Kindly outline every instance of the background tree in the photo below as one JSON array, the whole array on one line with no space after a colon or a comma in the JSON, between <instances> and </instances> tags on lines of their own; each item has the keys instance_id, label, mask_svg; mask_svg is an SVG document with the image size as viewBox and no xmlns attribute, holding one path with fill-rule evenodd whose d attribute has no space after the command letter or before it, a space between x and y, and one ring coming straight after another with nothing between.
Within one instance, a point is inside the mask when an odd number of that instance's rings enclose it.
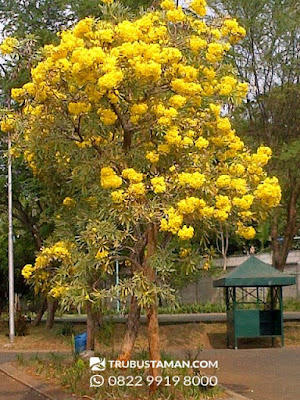
<instances>
[{"instance_id":1,"label":"background tree","mask_svg":"<svg viewBox=\"0 0 300 400\"><path fill-rule=\"evenodd\" d=\"M282 270L286 263L287 256L292 247L294 237L298 232L300 227L299 157L299 78L300 74L299 57L299 27L300 9L299 2L294 0L249 1L243 0L230 0L225 2L221 1L211 1L210 3L217 15L230 15L237 18L246 29L247 35L231 53L231 59L235 64L241 78L249 82L249 91L246 104L241 108L237 109L235 115L235 125L249 145L264 143L272 147L274 154L272 161L269 165L269 171L276 172L283 190L283 199L280 207L274 210L270 225L271 245L273 252L273 265L277 268Z\"/></svg>"},{"instance_id":2,"label":"background tree","mask_svg":"<svg viewBox=\"0 0 300 400\"><path fill-rule=\"evenodd\" d=\"M278 177L282 183L283 192L282 205L274 210L270 226L271 242L273 253L273 265L280 270L284 269L289 251L292 249L294 237L298 234L300 227L300 198L299 167L300 145L299 139L300 131L299 129L300 117L299 109L300 105L300 88L299 84L287 84L272 88L270 92L261 97L260 101L264 104L266 118L262 121L261 114L258 110L254 111L254 119L247 130L247 134L257 141L261 140L260 136L262 132L268 138L268 142L274 150L274 155L269 166L270 170L276 171Z\"/></svg>"}]
</instances>

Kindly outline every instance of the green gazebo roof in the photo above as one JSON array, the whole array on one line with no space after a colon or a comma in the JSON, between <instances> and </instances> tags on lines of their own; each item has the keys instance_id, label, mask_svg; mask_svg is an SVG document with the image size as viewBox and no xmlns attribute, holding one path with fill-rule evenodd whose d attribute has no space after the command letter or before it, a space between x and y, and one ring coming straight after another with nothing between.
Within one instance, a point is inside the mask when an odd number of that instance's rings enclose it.
<instances>
[{"instance_id":1,"label":"green gazebo roof","mask_svg":"<svg viewBox=\"0 0 300 400\"><path fill-rule=\"evenodd\" d=\"M284 286L293 285L296 281L295 277L280 271L268 264L260 260L254 256L250 256L247 260L228 274L212 282L214 287L241 287Z\"/></svg>"}]
</instances>

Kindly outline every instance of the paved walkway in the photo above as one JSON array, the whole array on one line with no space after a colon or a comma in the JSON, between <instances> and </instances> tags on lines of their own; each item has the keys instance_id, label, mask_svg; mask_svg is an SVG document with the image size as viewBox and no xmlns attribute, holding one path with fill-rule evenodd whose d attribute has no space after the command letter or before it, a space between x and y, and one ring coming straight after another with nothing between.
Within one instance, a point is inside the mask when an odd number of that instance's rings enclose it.
<instances>
[{"instance_id":1,"label":"paved walkway","mask_svg":"<svg viewBox=\"0 0 300 400\"><path fill-rule=\"evenodd\" d=\"M213 361L218 360L219 365L219 369L216 374L220 383L238 393L252 400L295 400L300 398L300 347L296 348L274 348L260 349L240 349L236 350L222 349L202 350L198 358L202 360L209 360ZM181 354L182 358L186 357Z\"/></svg>"},{"instance_id":2,"label":"paved walkway","mask_svg":"<svg viewBox=\"0 0 300 400\"><path fill-rule=\"evenodd\" d=\"M0 352L0 400L73 400L74 397L62 391L62 389L58 386L48 383L44 380L27 373L23 369L11 364L11 361L16 360L16 352ZM37 353L27 352L22 353L24 357L29 357ZM39 357L41 357L50 352L39 352Z\"/></svg>"},{"instance_id":3,"label":"paved walkway","mask_svg":"<svg viewBox=\"0 0 300 400\"><path fill-rule=\"evenodd\" d=\"M0 400L48 400L49 398L42 395L16 380L8 376L1 371L0 372Z\"/></svg>"}]
</instances>

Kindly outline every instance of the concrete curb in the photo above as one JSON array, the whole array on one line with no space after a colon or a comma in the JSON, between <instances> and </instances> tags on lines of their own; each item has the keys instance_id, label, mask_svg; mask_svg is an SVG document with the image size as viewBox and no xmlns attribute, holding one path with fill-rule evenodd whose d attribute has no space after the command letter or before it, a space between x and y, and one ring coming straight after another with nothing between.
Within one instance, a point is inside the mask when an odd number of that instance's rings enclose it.
<instances>
[{"instance_id":1,"label":"concrete curb","mask_svg":"<svg viewBox=\"0 0 300 400\"><path fill-rule=\"evenodd\" d=\"M30 376L21 370L15 367L10 363L5 363L0 365L0 371L11 378L15 380L28 387L42 396L50 400L74 400L74 396L63 393L59 387L51 385L39 379Z\"/></svg>"},{"instance_id":2,"label":"concrete curb","mask_svg":"<svg viewBox=\"0 0 300 400\"><path fill-rule=\"evenodd\" d=\"M251 399L235 392L230 389L229 389L225 386L219 383L218 382L218 386L226 392L230 397L227 399L224 400L251 400Z\"/></svg>"},{"instance_id":3,"label":"concrete curb","mask_svg":"<svg viewBox=\"0 0 300 400\"><path fill-rule=\"evenodd\" d=\"M197 314L159 314L158 318L160 324L164 325L171 324L194 323L203 322L226 322L227 318L225 313L199 313ZM74 323L86 323L86 315L82 315L80 316L69 316L55 317L55 322L59 322L63 323L67 322ZM104 321L112 321L116 323L127 323L127 315L114 315L112 316L104 316ZM284 312L283 316L285 321L300 321L300 312ZM146 324L146 316L142 314L140 321L142 324Z\"/></svg>"}]
</instances>

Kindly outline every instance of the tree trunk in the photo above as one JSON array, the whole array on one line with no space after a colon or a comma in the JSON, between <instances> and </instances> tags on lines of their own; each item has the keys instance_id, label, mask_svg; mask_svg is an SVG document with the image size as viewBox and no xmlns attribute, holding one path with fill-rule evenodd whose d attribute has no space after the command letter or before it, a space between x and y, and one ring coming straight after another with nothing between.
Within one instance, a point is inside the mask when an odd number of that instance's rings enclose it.
<instances>
[{"instance_id":1,"label":"tree trunk","mask_svg":"<svg viewBox=\"0 0 300 400\"><path fill-rule=\"evenodd\" d=\"M15 198L13 202L14 209L16 210L15 217L28 229L32 236L34 240L35 246L38 252L40 250L43 244L42 238L39 231L38 227L36 225L34 220L30 214L26 210L23 206L21 202L18 198Z\"/></svg>"},{"instance_id":2,"label":"tree trunk","mask_svg":"<svg viewBox=\"0 0 300 400\"><path fill-rule=\"evenodd\" d=\"M127 320L126 331L123 340L122 344L121 351L118 357L118 360L127 362L126 361L130 360L134 346L137 336L139 328L140 313L141 309L137 302L137 298L133 295L131 298L131 302Z\"/></svg>"},{"instance_id":3,"label":"tree trunk","mask_svg":"<svg viewBox=\"0 0 300 400\"><path fill-rule=\"evenodd\" d=\"M47 309L47 301L46 297L43 297L42 300L40 307L36 315L35 319L32 323L33 326L38 326L40 323L44 314Z\"/></svg>"},{"instance_id":4,"label":"tree trunk","mask_svg":"<svg viewBox=\"0 0 300 400\"><path fill-rule=\"evenodd\" d=\"M147 315L148 332L149 348L149 352L150 360L160 361L160 350L159 331L158 314L157 299L155 299L156 302L146 309ZM160 372L159 368L151 367L151 374L154 378L158 376ZM151 392L155 391L157 387L157 383L154 381L150 388Z\"/></svg>"},{"instance_id":5,"label":"tree trunk","mask_svg":"<svg viewBox=\"0 0 300 400\"><path fill-rule=\"evenodd\" d=\"M90 301L87 301L87 342L86 349L89 350L94 350L95 346L95 318L94 314L92 310L92 305Z\"/></svg>"},{"instance_id":6,"label":"tree trunk","mask_svg":"<svg viewBox=\"0 0 300 400\"><path fill-rule=\"evenodd\" d=\"M279 243L278 226L278 216L276 210L272 222L271 230L272 248L272 263L275 268L283 271L286 264L286 261L289 253L292 248L294 235L295 236L300 228L300 224L298 221L298 213L297 202L299 198L300 194L300 184L295 182L294 184L286 211L287 220L283 234L282 243Z\"/></svg>"},{"instance_id":7,"label":"tree trunk","mask_svg":"<svg viewBox=\"0 0 300 400\"><path fill-rule=\"evenodd\" d=\"M49 330L50 329L53 327L54 323L54 319L56 310L57 310L58 304L57 300L53 299L52 297L48 297L47 302L47 315L46 326Z\"/></svg>"},{"instance_id":8,"label":"tree trunk","mask_svg":"<svg viewBox=\"0 0 300 400\"><path fill-rule=\"evenodd\" d=\"M128 361L131 357L134 347L136 339L138 334L140 318L141 309L136 298L133 293L131 300L129 311L127 318L126 331L123 339L122 344L121 350L119 354L118 359L122 361ZM145 233L141 238L135 249L134 256L141 269L144 262L145 252L145 247L147 243L147 237ZM134 274L136 270L136 266L132 264L132 273Z\"/></svg>"},{"instance_id":9,"label":"tree trunk","mask_svg":"<svg viewBox=\"0 0 300 400\"><path fill-rule=\"evenodd\" d=\"M3 311L4 305L4 300L3 302L2 298L0 298L0 319Z\"/></svg>"},{"instance_id":10,"label":"tree trunk","mask_svg":"<svg viewBox=\"0 0 300 400\"><path fill-rule=\"evenodd\" d=\"M158 319L157 300L156 295L153 299L153 304L152 304L146 308L147 317L149 349L150 360L160 361L160 352L159 329ZM155 272L148 262L149 258L155 254L156 250L156 243L157 241L156 236L157 234L155 225L152 223L148 230L147 249L147 258L145 261L145 272L148 279L150 283L154 283L155 279ZM158 376L160 372L159 368L151 366L151 374L154 378ZM157 389L157 384L155 379L153 383L150 387L150 391L153 392Z\"/></svg>"}]
</instances>

